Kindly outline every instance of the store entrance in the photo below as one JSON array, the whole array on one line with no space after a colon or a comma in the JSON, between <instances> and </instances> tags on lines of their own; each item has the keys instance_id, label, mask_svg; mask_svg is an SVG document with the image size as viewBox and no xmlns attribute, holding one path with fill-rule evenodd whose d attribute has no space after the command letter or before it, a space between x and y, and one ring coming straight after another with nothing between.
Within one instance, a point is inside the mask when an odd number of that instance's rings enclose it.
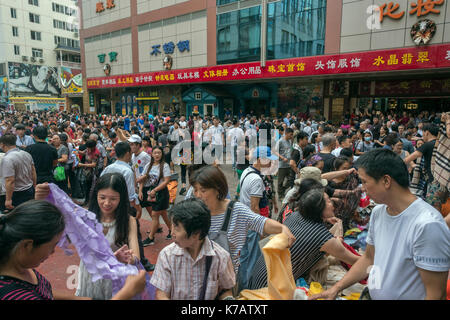
<instances>
[{"instance_id":1,"label":"store entrance","mask_svg":"<svg viewBox=\"0 0 450 320\"><path fill-rule=\"evenodd\" d=\"M245 114L250 114L258 117L262 115L266 115L266 113L269 110L268 101L264 99L248 99L246 100L245 101Z\"/></svg>"}]
</instances>

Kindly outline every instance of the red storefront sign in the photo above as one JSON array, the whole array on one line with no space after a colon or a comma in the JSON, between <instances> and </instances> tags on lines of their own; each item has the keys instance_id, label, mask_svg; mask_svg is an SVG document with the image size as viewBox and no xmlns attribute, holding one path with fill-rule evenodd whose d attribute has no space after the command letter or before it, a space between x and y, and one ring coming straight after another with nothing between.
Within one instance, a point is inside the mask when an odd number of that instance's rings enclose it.
<instances>
[{"instance_id":1,"label":"red storefront sign","mask_svg":"<svg viewBox=\"0 0 450 320\"><path fill-rule=\"evenodd\" d=\"M265 68L261 67L259 62L224 65L219 66L144 73L92 78L87 79L88 89L142 86L215 82L243 80L274 79L278 78L340 74L422 69L439 68L445 68L450 67L450 44L441 45L356 53L350 53L335 55L307 57L267 61Z\"/></svg>"},{"instance_id":2,"label":"red storefront sign","mask_svg":"<svg viewBox=\"0 0 450 320\"><path fill-rule=\"evenodd\" d=\"M394 81L376 81L375 90L375 96L403 95L414 95L435 94L439 94L448 91L448 79L444 80L431 80L426 79L422 80L416 80Z\"/></svg>"}]
</instances>

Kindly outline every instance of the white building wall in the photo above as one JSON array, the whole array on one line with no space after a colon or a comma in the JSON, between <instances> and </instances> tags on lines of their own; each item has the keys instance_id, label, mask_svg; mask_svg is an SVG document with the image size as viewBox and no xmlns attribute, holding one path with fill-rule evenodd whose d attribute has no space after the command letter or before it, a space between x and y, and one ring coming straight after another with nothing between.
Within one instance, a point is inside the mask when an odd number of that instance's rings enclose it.
<instances>
[{"instance_id":1,"label":"white building wall","mask_svg":"<svg viewBox=\"0 0 450 320\"><path fill-rule=\"evenodd\" d=\"M27 0L0 0L0 63L10 62L31 63L30 58L32 55L32 48L42 49L44 62L40 64L39 59L34 64L43 65L54 66L58 65L56 58L56 53L54 50L56 46L54 37L55 35L79 41L79 36L70 31L54 28L53 23L54 19L67 22L73 24L78 24L78 16L72 16L52 11L52 2L78 10L73 0L39 0L39 6L30 5ZM31 40L31 30L41 32L41 40ZM34 23L30 22L29 17L30 12L39 16L40 23ZM12 26L18 27L18 37L13 37ZM20 55L14 55L14 45L20 46ZM17 19L11 17L11 8L16 9ZM28 57L28 61L23 61L22 56Z\"/></svg>"},{"instance_id":2,"label":"white building wall","mask_svg":"<svg viewBox=\"0 0 450 320\"><path fill-rule=\"evenodd\" d=\"M415 0L397 0L392 3L399 4L399 8L392 14L397 14L404 11L404 15L398 20L385 16L378 28L368 29L367 22L371 15L366 11L370 6L375 5L379 6L390 2L383 0L343 0L342 22L341 35L341 52L349 52L395 48L415 46L411 38L410 33L412 26L420 20L425 19L433 20L436 24L437 30L429 45L450 42L450 6L449 1L444 1L443 5L435 5L434 9L440 10L439 14L430 13L417 18L417 14L411 15L409 12L413 9L410 4L418 2ZM379 13L375 13L378 19Z\"/></svg>"},{"instance_id":3,"label":"white building wall","mask_svg":"<svg viewBox=\"0 0 450 320\"><path fill-rule=\"evenodd\" d=\"M83 18L83 28L88 29L93 27L110 23L122 19L131 17L131 4L130 0L119 0L114 1L115 7L110 9L106 8L107 0L82 0ZM98 2L103 2L105 10L102 12L96 13L96 6Z\"/></svg>"},{"instance_id":4,"label":"white building wall","mask_svg":"<svg viewBox=\"0 0 450 320\"><path fill-rule=\"evenodd\" d=\"M137 13L140 14L155 10L156 10L174 5L185 2L189 1L190 0L137 0Z\"/></svg>"},{"instance_id":5,"label":"white building wall","mask_svg":"<svg viewBox=\"0 0 450 320\"><path fill-rule=\"evenodd\" d=\"M175 45L174 53L170 54L173 59L173 64L172 69L179 69L207 66L207 22L206 11L200 11L194 13L155 22L145 25L139 26L138 36L139 42L139 54L140 72L160 71L163 70L163 60L166 55L163 49L163 45L172 41ZM180 52L176 45L180 41L185 41L189 40L190 51ZM162 52L156 56L151 54L153 45L162 45L159 49Z\"/></svg>"},{"instance_id":6,"label":"white building wall","mask_svg":"<svg viewBox=\"0 0 450 320\"><path fill-rule=\"evenodd\" d=\"M132 45L131 30L130 28L94 37L85 41L85 50L86 72L87 77L101 77L105 76L103 69L104 65L110 64L111 68L111 75L116 75L129 74L133 72L132 59ZM117 52L117 61L110 62L109 52ZM100 63L98 55L102 54L106 55L104 63Z\"/></svg>"}]
</instances>

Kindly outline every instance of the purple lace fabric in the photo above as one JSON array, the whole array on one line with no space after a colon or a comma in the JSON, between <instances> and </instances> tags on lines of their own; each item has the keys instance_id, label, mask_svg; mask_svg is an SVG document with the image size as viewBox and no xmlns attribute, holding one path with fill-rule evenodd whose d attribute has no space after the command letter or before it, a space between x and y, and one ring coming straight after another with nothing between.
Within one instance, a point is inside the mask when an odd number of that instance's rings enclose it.
<instances>
[{"instance_id":1,"label":"purple lace fabric","mask_svg":"<svg viewBox=\"0 0 450 320\"><path fill-rule=\"evenodd\" d=\"M122 288L128 275L135 275L143 268L140 261L137 266L121 263L116 259L108 241L103 234L103 226L98 222L94 213L75 204L66 193L54 184L49 184L50 188L50 194L46 200L56 206L62 213L65 219L66 226L58 246L62 248L68 256L74 253L68 248L69 242L74 245L80 258L84 263L88 272L92 275L92 281L96 281L100 279L108 279L112 280L112 292L113 296ZM139 300L155 300L155 287L150 284L150 277L147 273L146 278L147 282L145 291L133 299Z\"/></svg>"}]
</instances>

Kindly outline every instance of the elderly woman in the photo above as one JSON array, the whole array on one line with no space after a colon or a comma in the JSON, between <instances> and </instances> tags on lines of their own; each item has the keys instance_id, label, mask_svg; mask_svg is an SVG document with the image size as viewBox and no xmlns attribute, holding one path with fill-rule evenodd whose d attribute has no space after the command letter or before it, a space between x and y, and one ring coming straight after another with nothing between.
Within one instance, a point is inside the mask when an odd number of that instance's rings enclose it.
<instances>
[{"instance_id":1,"label":"elderly woman","mask_svg":"<svg viewBox=\"0 0 450 320\"><path fill-rule=\"evenodd\" d=\"M342 243L340 239L334 237L326 227L325 222L334 218L333 207L332 202L323 188L313 186L312 189L303 194L300 199L297 206L297 210L286 218L284 225L288 227L293 233L296 239L290 249L291 255L292 268L294 279L307 278L309 272L320 260L325 254L329 254L346 263L352 265L356 262L359 257L347 250ZM249 289L259 289L267 286L267 268L263 256L261 256L256 263L249 281Z\"/></svg>"}]
</instances>

